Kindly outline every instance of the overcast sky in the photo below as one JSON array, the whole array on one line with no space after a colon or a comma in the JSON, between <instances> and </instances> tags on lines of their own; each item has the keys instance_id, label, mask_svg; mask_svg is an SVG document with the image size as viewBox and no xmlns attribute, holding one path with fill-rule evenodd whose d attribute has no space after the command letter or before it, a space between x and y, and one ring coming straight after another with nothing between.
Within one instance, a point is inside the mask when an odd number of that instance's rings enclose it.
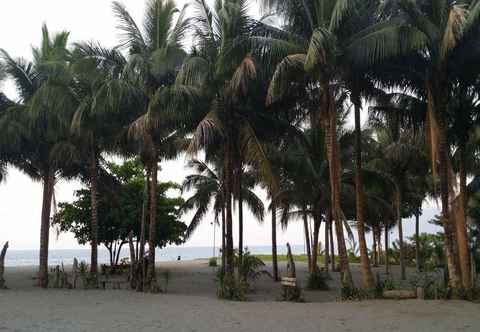
<instances>
[{"instance_id":1,"label":"overcast sky","mask_svg":"<svg viewBox=\"0 0 480 332\"><path fill-rule=\"evenodd\" d=\"M99 41L110 48L118 43L115 18L112 13L110 0L0 0L0 47L6 50L13 56L31 58L31 46L40 44L42 23L47 23L50 32L65 30L70 32L70 41L91 40ZM41 202L41 184L33 182L16 170L11 169L5 183L0 184L0 244L8 240L12 249L37 249L39 245L39 237ZM270 215L267 216L264 225L260 225L246 212L244 241L247 246L270 244ZM163 163L159 181L175 181L180 183L188 172L184 165L186 160L182 157L175 161ZM208 219L203 224L185 246L211 246L213 229ZM291 225L286 232L279 231L278 240L280 246L288 242L301 245L304 241L302 228L299 223ZM79 183L61 181L55 188L57 202L72 201L74 190L81 187ZM61 234L58 238L52 230L50 245L50 249L67 249L80 247L71 234ZM124 0L123 2L139 24L144 10L144 0ZM430 219L438 212L435 205L428 204L424 207L425 213L422 226L423 230L433 231L435 229L425 222ZM7 82L0 87L11 99L16 97L15 91L11 83ZM406 220L404 228L407 236L413 235L414 223ZM182 6L187 0L180 0L176 3ZM217 235L217 246L221 241ZM259 192L259 196L265 197L264 193Z\"/></svg>"}]
</instances>

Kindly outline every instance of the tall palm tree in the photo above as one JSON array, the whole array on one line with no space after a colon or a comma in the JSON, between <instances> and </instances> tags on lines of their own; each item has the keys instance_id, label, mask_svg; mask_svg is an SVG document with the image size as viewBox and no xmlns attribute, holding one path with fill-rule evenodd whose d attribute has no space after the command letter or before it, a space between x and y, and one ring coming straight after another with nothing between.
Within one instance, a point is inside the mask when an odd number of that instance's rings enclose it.
<instances>
[{"instance_id":1,"label":"tall palm tree","mask_svg":"<svg viewBox=\"0 0 480 332\"><path fill-rule=\"evenodd\" d=\"M460 287L470 288L468 261L465 256L466 242L460 237L458 242L460 255L458 264L455 246L456 230L449 216L449 195L452 190L451 171L449 164L449 152L446 132L449 94L452 84L467 65L472 64L472 70L478 69L475 63L479 50L476 40L479 30L480 2L476 0L455 1L451 0L444 1L430 0L415 1L411 0L389 0L381 4L386 21L376 27L376 33L367 38L359 38L357 42L363 44L362 51L365 57L358 57L359 61L379 62L388 58L401 58L402 63L409 63L412 70L406 70L405 73L413 73L423 81L423 85L411 88L424 91L428 105L428 114L430 145L433 175L439 175L442 207L442 223L444 228L450 287L458 294Z\"/></svg>"},{"instance_id":2,"label":"tall palm tree","mask_svg":"<svg viewBox=\"0 0 480 332\"><path fill-rule=\"evenodd\" d=\"M174 0L148 0L142 30L137 24L125 7L119 2L113 2L113 10L119 22L119 29L122 33L121 46L129 50L129 63L130 71L136 76L135 84L143 93L144 104L143 115L135 122L132 128L137 138L142 138L145 143L144 147L150 146L148 172L150 176L150 195L149 252L148 283L152 291L156 290L155 256L156 188L158 173L159 147L165 140L169 140L171 135L176 132L175 128L171 129L165 125L164 120L173 91L171 89L174 84L176 73L186 55L182 44L189 22L185 17L185 7L181 10L177 9Z\"/></svg>"},{"instance_id":3,"label":"tall palm tree","mask_svg":"<svg viewBox=\"0 0 480 332\"><path fill-rule=\"evenodd\" d=\"M259 175L274 187L271 169L264 150L252 123L252 118L259 110L252 106L255 102L252 97L257 77L257 71L255 60L246 44L255 23L248 15L247 0L227 0L217 1L213 7L208 6L204 0L195 0L196 14L193 18L195 47L191 55L186 61L177 79L177 84L181 84L200 99L194 106L188 108L190 117L198 116L199 112L203 114L194 133L190 150L193 152L202 149L211 149L215 146L223 157L225 184L226 240L226 280L231 284L234 279L232 200L235 189L234 174L238 174L238 168L242 164L237 162L239 154L244 164L256 166Z\"/></svg>"},{"instance_id":4,"label":"tall palm tree","mask_svg":"<svg viewBox=\"0 0 480 332\"><path fill-rule=\"evenodd\" d=\"M361 107L361 94L364 87L370 85L366 79L366 65L355 62L355 57L364 55L362 51L364 46L357 40L371 36L371 26L378 20L374 15L378 1L315 0L303 1L265 0L265 4L274 4L286 22L287 30L282 34L276 33L277 37L270 45L272 54L291 53L281 61L273 78L270 93L270 100L275 100L293 86L292 81L299 81L299 77L307 85L319 86L320 113L317 111L316 119L317 125L321 123L325 131L331 176L332 213L338 234L339 248L342 270L345 275L345 285L349 287L353 285L349 269L342 227L342 216L340 200L341 187L339 182L340 166L338 158L338 140L336 134L336 122L337 116L333 91L341 85L350 92L355 111L356 129L357 136L356 143L356 189L358 234L360 242L363 282L365 288L374 288L374 282L366 247L363 212L364 206L364 198L362 176L360 111Z\"/></svg>"},{"instance_id":5,"label":"tall palm tree","mask_svg":"<svg viewBox=\"0 0 480 332\"><path fill-rule=\"evenodd\" d=\"M41 46L33 49L33 62L28 62L23 59L14 59L5 50L0 50L7 74L13 79L19 96L19 102L9 107L0 120L0 125L2 132L2 143L11 146L7 151L7 159L9 163L22 171L34 180L42 181L43 191L40 236L40 263L38 279L40 286L46 288L48 284L48 255L50 216L54 186L62 171L62 160L57 158L56 151L59 143L68 139L68 126L64 120L66 111L72 113L75 108L74 97L68 87L68 83L71 79L68 68L69 53L67 49L69 32L61 32L51 36L45 24L42 29L42 39Z\"/></svg>"},{"instance_id":6,"label":"tall palm tree","mask_svg":"<svg viewBox=\"0 0 480 332\"><path fill-rule=\"evenodd\" d=\"M81 160L87 170L86 178L91 190L91 240L91 263L90 267L92 276L96 277L98 269L98 214L97 210L98 190L98 170L102 152L107 151L112 151L121 125L122 116L117 112L109 111L111 106L103 91L106 85L119 78L126 65L126 60L117 49L110 50L94 43L77 44L73 54L73 70L75 77L74 89L78 105L72 120L71 130L75 140L75 152L81 155L76 158Z\"/></svg>"}]
</instances>

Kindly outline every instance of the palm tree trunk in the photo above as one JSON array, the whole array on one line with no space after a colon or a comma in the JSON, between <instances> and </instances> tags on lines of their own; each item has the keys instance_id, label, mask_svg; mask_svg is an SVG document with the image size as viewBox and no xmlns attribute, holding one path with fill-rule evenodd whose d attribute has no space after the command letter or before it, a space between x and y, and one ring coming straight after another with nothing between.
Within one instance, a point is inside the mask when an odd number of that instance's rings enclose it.
<instances>
[{"instance_id":1,"label":"palm tree trunk","mask_svg":"<svg viewBox=\"0 0 480 332\"><path fill-rule=\"evenodd\" d=\"M401 195L399 186L397 184L396 189L396 201L395 199L396 212L398 228L399 236L399 244L400 258L401 278L402 280L406 280L406 273L405 260L404 253L403 232L402 222L401 209Z\"/></svg>"},{"instance_id":2,"label":"palm tree trunk","mask_svg":"<svg viewBox=\"0 0 480 332\"><path fill-rule=\"evenodd\" d=\"M54 170L49 170L44 173L43 180L43 189L42 208L41 217L40 240L39 266L38 283L40 287L44 288L48 288L48 261L49 239L50 215L55 179Z\"/></svg>"},{"instance_id":3,"label":"palm tree trunk","mask_svg":"<svg viewBox=\"0 0 480 332\"><path fill-rule=\"evenodd\" d=\"M90 273L93 278L93 280L97 280L98 266L98 203L97 198L98 192L97 188L98 174L98 160L95 152L91 159L90 180L91 202L91 260ZM93 282L96 283L96 281Z\"/></svg>"},{"instance_id":4,"label":"palm tree trunk","mask_svg":"<svg viewBox=\"0 0 480 332\"><path fill-rule=\"evenodd\" d=\"M356 186L356 204L357 226L361 262L361 266L363 281L363 285L365 289L374 289L374 281L367 250L367 246L365 236L364 209L364 193L362 171L362 154L361 131L361 123L360 116L361 102L358 94L352 94L353 104L354 102L355 118L355 133L356 167L356 173L355 178Z\"/></svg>"},{"instance_id":5,"label":"palm tree trunk","mask_svg":"<svg viewBox=\"0 0 480 332\"><path fill-rule=\"evenodd\" d=\"M234 281L234 260L233 237L232 207L232 185L233 181L232 172L232 153L231 140L227 138L227 141L225 145L226 149L225 154L225 167L226 179L225 183L226 213L226 280L227 278L229 283Z\"/></svg>"},{"instance_id":6,"label":"palm tree trunk","mask_svg":"<svg viewBox=\"0 0 480 332\"><path fill-rule=\"evenodd\" d=\"M308 224L308 219L307 214L304 210L303 215L303 222L305 237L306 245L306 249L308 264L308 270L310 273L313 272L312 266L312 255L310 238L310 234Z\"/></svg>"},{"instance_id":7,"label":"palm tree trunk","mask_svg":"<svg viewBox=\"0 0 480 332\"><path fill-rule=\"evenodd\" d=\"M238 172L238 178L235 180L239 182L238 183L237 187L238 193L238 206L239 212L238 210L239 226L239 243L238 247L239 255L239 265L238 267L239 271L239 275L241 275L241 271L243 255L243 247L244 249L243 240L243 207L242 186L242 171L241 167L239 167Z\"/></svg>"},{"instance_id":8,"label":"palm tree trunk","mask_svg":"<svg viewBox=\"0 0 480 332\"><path fill-rule=\"evenodd\" d=\"M326 218L324 229L325 227L325 235L324 233L325 241L325 258L324 267L326 272L330 271L329 270L330 252L329 229L330 225L329 219L330 221L330 212L327 212L327 220Z\"/></svg>"},{"instance_id":9,"label":"palm tree trunk","mask_svg":"<svg viewBox=\"0 0 480 332\"><path fill-rule=\"evenodd\" d=\"M317 265L318 260L319 244L319 232L321 224L321 217L315 213L314 220L313 240L312 253L311 273L316 273L318 269L318 263Z\"/></svg>"},{"instance_id":10,"label":"palm tree trunk","mask_svg":"<svg viewBox=\"0 0 480 332\"><path fill-rule=\"evenodd\" d=\"M420 262L420 243L419 238L420 234L419 229L419 213L416 213L415 216L415 249L416 269L417 273L419 273L421 269Z\"/></svg>"},{"instance_id":11,"label":"palm tree trunk","mask_svg":"<svg viewBox=\"0 0 480 332\"><path fill-rule=\"evenodd\" d=\"M334 272L336 271L335 260L335 246L333 238L333 221L330 213L329 225L328 228L329 229L330 245L330 255L331 267L331 271Z\"/></svg>"},{"instance_id":12,"label":"palm tree trunk","mask_svg":"<svg viewBox=\"0 0 480 332\"><path fill-rule=\"evenodd\" d=\"M444 230L445 244L445 248L449 277L449 285L455 294L453 295L458 297L461 286L461 277L456 251L454 247L457 239L456 230L450 219L449 209L450 205L449 198L450 185L449 162L448 164L449 155L448 151L449 147L447 140L445 118L447 111L448 98L449 92L447 87L439 77L431 80L434 85L431 87L427 85L430 108L429 112L432 119L437 121L438 129L438 150L439 168L440 188L442 207L442 222Z\"/></svg>"},{"instance_id":13,"label":"palm tree trunk","mask_svg":"<svg viewBox=\"0 0 480 332\"><path fill-rule=\"evenodd\" d=\"M385 250L384 254L385 258L385 272L388 276L390 272L389 263L389 251L388 253L389 247L389 230L388 228L389 226L387 221L385 221L385 225L384 238L385 236L384 242Z\"/></svg>"},{"instance_id":14,"label":"palm tree trunk","mask_svg":"<svg viewBox=\"0 0 480 332\"><path fill-rule=\"evenodd\" d=\"M226 262L226 251L225 253L226 247L226 226L225 207L222 206L221 216L222 220L222 260L221 265L222 271L222 275L225 274Z\"/></svg>"},{"instance_id":15,"label":"palm tree trunk","mask_svg":"<svg viewBox=\"0 0 480 332\"><path fill-rule=\"evenodd\" d=\"M377 224L374 230L377 237L377 241L378 259L378 264L381 265L382 263L382 252L381 233L381 228L379 224Z\"/></svg>"},{"instance_id":16,"label":"palm tree trunk","mask_svg":"<svg viewBox=\"0 0 480 332\"><path fill-rule=\"evenodd\" d=\"M273 278L275 282L279 281L278 268L277 247L277 234L276 230L277 226L276 217L276 207L274 203L272 201L272 216L271 220L272 224L272 262Z\"/></svg>"},{"instance_id":17,"label":"palm tree trunk","mask_svg":"<svg viewBox=\"0 0 480 332\"><path fill-rule=\"evenodd\" d=\"M462 279L462 285L465 290L471 290L472 286L471 271L470 254L468 244L468 239L466 225L466 215L467 197L466 182L467 178L466 165L466 159L465 144L460 144L460 201L453 205L457 207L456 219L455 217L456 222L459 260Z\"/></svg>"},{"instance_id":18,"label":"palm tree trunk","mask_svg":"<svg viewBox=\"0 0 480 332\"><path fill-rule=\"evenodd\" d=\"M372 242L372 253L373 263L375 267L378 266L378 262L377 245L377 239L374 232L372 232L373 241Z\"/></svg>"},{"instance_id":19,"label":"palm tree trunk","mask_svg":"<svg viewBox=\"0 0 480 332\"><path fill-rule=\"evenodd\" d=\"M158 162L156 150L154 150L152 155L151 168L150 195L150 205L149 236L148 242L149 240L148 271L148 283L150 287L150 291L157 292L157 286L155 266L156 231L157 207L157 189L158 167Z\"/></svg>"},{"instance_id":20,"label":"palm tree trunk","mask_svg":"<svg viewBox=\"0 0 480 332\"><path fill-rule=\"evenodd\" d=\"M150 167L147 163L146 168L146 174L144 186L143 201L141 222L140 231L140 245L138 261L139 261L139 268L137 277L136 290L139 291L143 291L145 282L146 275L145 256L145 240L146 224L147 216L149 213L149 208L150 178L151 174Z\"/></svg>"},{"instance_id":21,"label":"palm tree trunk","mask_svg":"<svg viewBox=\"0 0 480 332\"><path fill-rule=\"evenodd\" d=\"M342 277L342 285L346 288L354 288L353 280L350 270L347 251L345 241L343 226L343 219L341 211L341 197L340 172L341 168L339 154L339 146L337 138L337 111L334 98L329 82L323 82L322 86L323 94L322 108L328 111L328 116L325 122L326 147L329 165L331 196L332 214L335 224L338 247L338 253L340 261L340 266Z\"/></svg>"}]
</instances>

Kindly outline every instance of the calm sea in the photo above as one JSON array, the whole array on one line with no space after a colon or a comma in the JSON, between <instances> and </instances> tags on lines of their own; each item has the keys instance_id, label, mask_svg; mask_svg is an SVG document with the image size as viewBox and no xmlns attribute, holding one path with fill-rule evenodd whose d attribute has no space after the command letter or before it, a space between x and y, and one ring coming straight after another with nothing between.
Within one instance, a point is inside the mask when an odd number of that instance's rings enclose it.
<instances>
[{"instance_id":1,"label":"calm sea","mask_svg":"<svg viewBox=\"0 0 480 332\"><path fill-rule=\"evenodd\" d=\"M156 251L156 261L174 261L180 256L181 260L190 260L213 257L214 252L212 247L180 247L169 247L162 249ZM58 265L62 263L66 265L73 264L73 259L77 258L79 262L82 261L89 263L90 259L90 249L67 249L65 250L50 250L49 255L49 265ZM38 250L8 250L5 262L5 266L33 266L39 264L39 254ZM271 246L253 246L247 249L254 254L271 254ZM98 258L100 264L109 264L109 254L107 250L99 247ZM303 245L293 245L292 250L294 254L300 254L305 252ZM278 246L278 254L286 254L286 246ZM129 257L128 248L123 248L120 257ZM218 256L219 252L217 247L214 253Z\"/></svg>"}]
</instances>

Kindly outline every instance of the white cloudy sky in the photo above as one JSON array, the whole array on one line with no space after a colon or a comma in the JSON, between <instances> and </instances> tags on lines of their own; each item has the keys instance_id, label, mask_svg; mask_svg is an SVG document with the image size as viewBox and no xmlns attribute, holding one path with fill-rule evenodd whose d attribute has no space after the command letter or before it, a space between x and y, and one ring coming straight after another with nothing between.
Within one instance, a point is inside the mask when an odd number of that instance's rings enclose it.
<instances>
[{"instance_id":1,"label":"white cloudy sky","mask_svg":"<svg viewBox=\"0 0 480 332\"><path fill-rule=\"evenodd\" d=\"M30 58L31 46L40 42L42 24L46 22L50 31L70 30L70 41L89 40L100 41L103 45L111 47L117 44L116 22L112 13L110 0L0 0L0 47L8 51L12 56ZM39 227L41 203L41 186L12 168L6 182L0 185L0 243L9 240L13 249L34 249L39 247ZM267 245L270 241L270 216L267 216L265 224L260 226L247 212L245 230L245 245ZM188 171L184 167L184 157L177 160L162 164L161 180L170 180L181 182ZM208 219L203 224L185 246L210 246L212 242L212 227ZM302 228L294 223L286 232L279 231L279 244L283 246L287 241L297 244L304 243ZM60 182L55 189L57 201L70 201L73 197L73 191L81 186L74 182ZM57 239L52 231L50 247L54 249L79 248L74 238L68 234L63 234ZM137 21L141 21L144 8L144 0L124 0L123 2ZM425 224L438 211L434 205L430 204L424 208L424 229L433 230L432 226ZM7 82L1 87L11 98L15 98L15 91L11 83ZM413 234L414 226L412 220L404 222L407 236ZM187 0L178 0L178 4L183 5ZM265 193L258 192L263 198Z\"/></svg>"}]
</instances>

